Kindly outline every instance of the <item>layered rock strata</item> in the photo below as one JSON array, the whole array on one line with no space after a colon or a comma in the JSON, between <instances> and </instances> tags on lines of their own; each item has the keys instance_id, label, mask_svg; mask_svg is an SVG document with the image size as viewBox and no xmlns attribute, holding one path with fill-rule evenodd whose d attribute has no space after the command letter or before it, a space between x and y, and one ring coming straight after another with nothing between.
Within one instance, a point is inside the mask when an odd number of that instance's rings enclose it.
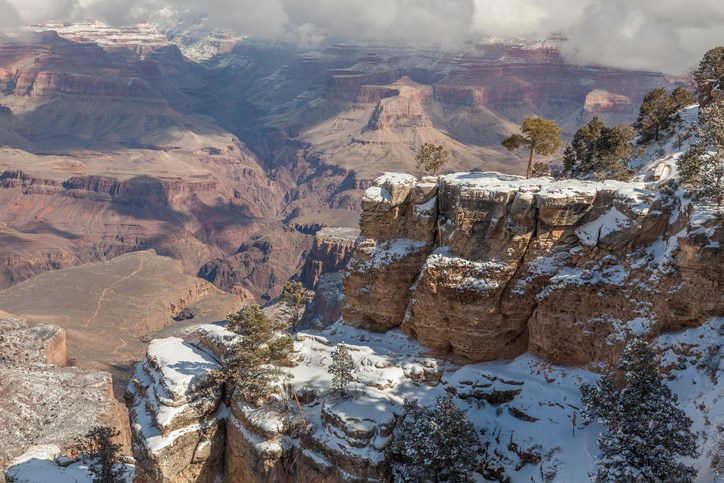
<instances>
[{"instance_id":1,"label":"layered rock strata","mask_svg":"<svg viewBox=\"0 0 724 483\"><path fill-rule=\"evenodd\" d=\"M20 320L0 311L0 414L2 428L0 435L0 470L32 445L53 445L63 449L71 447L95 425L106 425L114 427L122 431L118 440L127 450L128 430L128 420L123 406L113 399L111 376L107 373L91 371L75 367L61 367L67 364L67 352L64 329L51 325L31 326Z\"/></svg>"},{"instance_id":2,"label":"layered rock strata","mask_svg":"<svg viewBox=\"0 0 724 483\"><path fill-rule=\"evenodd\" d=\"M367 190L362 205L361 238L345 277L345 320L357 326L382 332L398 326L432 349L474 361L514 357L528 350L556 363L581 364L614 359L626 334L649 335L702 323L707 317L724 313L724 299L721 295L724 261L719 245L724 237L721 215L682 205L682 199L649 189L642 183L554 181L550 179L527 179L495 173L458 173L438 178L437 183L419 182L409 175L386 174Z\"/></svg>"},{"instance_id":3,"label":"layered rock strata","mask_svg":"<svg viewBox=\"0 0 724 483\"><path fill-rule=\"evenodd\" d=\"M194 345L179 338L154 339L149 346L144 360L136 365L134 376L127 389L126 398L130 411L133 451L138 464L140 481L172 483L189 481L213 482L223 473L224 428L223 422L228 412L222 401L222 388L210 375L211 371L221 368L210 348L202 345Z\"/></svg>"},{"instance_id":4,"label":"layered rock strata","mask_svg":"<svg viewBox=\"0 0 724 483\"><path fill-rule=\"evenodd\" d=\"M306 258L300 277L303 283L310 288L315 288L322 274L340 271L345 267L351 257L354 244L359 234L359 230L352 228L331 228L327 227L321 229L316 233L312 247Z\"/></svg>"}]
</instances>

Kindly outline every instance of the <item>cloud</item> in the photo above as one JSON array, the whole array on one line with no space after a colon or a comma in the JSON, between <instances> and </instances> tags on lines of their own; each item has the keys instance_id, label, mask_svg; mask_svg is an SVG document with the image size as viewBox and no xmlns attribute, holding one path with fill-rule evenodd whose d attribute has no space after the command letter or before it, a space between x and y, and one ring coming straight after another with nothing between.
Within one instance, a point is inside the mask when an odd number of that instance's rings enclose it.
<instances>
[{"instance_id":1,"label":"cloud","mask_svg":"<svg viewBox=\"0 0 724 483\"><path fill-rule=\"evenodd\" d=\"M16 27L20 22L21 20L17 12L13 6L9 4L7 0L0 0L0 30L9 29Z\"/></svg>"},{"instance_id":2,"label":"cloud","mask_svg":"<svg viewBox=\"0 0 724 483\"><path fill-rule=\"evenodd\" d=\"M485 35L538 39L560 33L569 39L564 49L565 56L574 61L634 69L650 69L679 73L698 62L705 51L724 42L724 11L719 0L560 0L376 0L210 0L202 2L194 0L116 0L0 0L0 27L51 20L81 20L94 17L116 25L156 19L163 6L189 18L203 16L209 25L226 28L262 39L281 39L310 46L326 38L367 41L402 41L418 44L450 46Z\"/></svg>"}]
</instances>

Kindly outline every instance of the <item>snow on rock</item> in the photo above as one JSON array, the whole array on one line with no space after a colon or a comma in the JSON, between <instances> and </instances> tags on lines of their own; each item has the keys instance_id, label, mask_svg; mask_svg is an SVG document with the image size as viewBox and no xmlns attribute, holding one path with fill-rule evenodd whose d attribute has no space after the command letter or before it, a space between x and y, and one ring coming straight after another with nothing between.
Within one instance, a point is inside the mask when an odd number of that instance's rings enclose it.
<instances>
[{"instance_id":1,"label":"snow on rock","mask_svg":"<svg viewBox=\"0 0 724 483\"><path fill-rule=\"evenodd\" d=\"M394 414L400 410L405 397L415 394L418 388L427 387L426 381L438 381L442 374L436 359L423 355L423 349L398 331L375 334L337 323L321 332L299 332L295 344L296 367L285 368L289 373L285 393L274 396L259 408L236 401L232 403L232 416L227 424L227 435L231 457L227 458L226 482L263 481L267 475L283 473L291 463L296 471L302 471L307 482L323 476L330 481L385 481L388 463L384 452L392 432ZM347 387L345 396L331 392L331 375L327 372L335 345L345 343L355 363L354 380Z\"/></svg>"},{"instance_id":2,"label":"snow on rock","mask_svg":"<svg viewBox=\"0 0 724 483\"><path fill-rule=\"evenodd\" d=\"M161 383L159 397L168 396L162 402L170 406L177 406L188 402L189 394L194 394L200 389L199 385L208 384L208 375L210 371L220 368L219 363L211 356L179 338L175 337L152 340L148 347L146 357L147 364L158 372L157 381Z\"/></svg>"},{"instance_id":3,"label":"snow on rock","mask_svg":"<svg viewBox=\"0 0 724 483\"><path fill-rule=\"evenodd\" d=\"M382 242L374 245L364 244L360 245L354 265L355 270L363 272L368 270L379 269L383 266L399 261L408 256L416 253L426 247L426 243L421 241L402 238Z\"/></svg>"},{"instance_id":4,"label":"snow on rock","mask_svg":"<svg viewBox=\"0 0 724 483\"><path fill-rule=\"evenodd\" d=\"M130 414L134 455L141 469L152 479L161 480L176 478L207 478L220 473L222 467L221 458L223 451L223 431L221 427L229 411L221 402L222 386L210 376L211 371L220 369L220 365L213 355L213 349L206 347L201 348L176 337L162 339L155 339L150 343L144 360L136 365L133 378L127 389L126 398L130 406ZM219 337L224 329L209 324L201 333L209 340Z\"/></svg>"},{"instance_id":5,"label":"snow on rock","mask_svg":"<svg viewBox=\"0 0 724 483\"><path fill-rule=\"evenodd\" d=\"M300 332L295 343L297 366L290 368L286 392L260 408L240 407L227 425L228 437L235 441L228 452L226 482L256 481L293 471L305 480L348 481L385 481L390 462L385 452L394 428L394 416L402 411L402 402L408 397L430 406L438 396L452 394L475 426L490 458L479 466L490 472L501 472L513 481L539 481L542 473L546 481L587 481L597 453L596 438L602 428L596 424L584 425L579 389L581 383L595 383L597 376L588 370L555 365L528 353L510 360L485 362L460 366L445 359L425 356L426 349L396 330L374 334L339 322L321 332ZM723 368L721 341L724 319L714 317L701 327L659 337L658 341L669 376L668 382L691 417L703 452L693 463L700 473L697 482L713 481L707 454L724 419L721 372ZM348 385L344 396L330 392L331 377L327 372L335 345L345 343L356 365L353 382ZM642 317L623 325L631 336L646 330L649 321ZM430 378L415 377L427 372Z\"/></svg>"},{"instance_id":6,"label":"snow on rock","mask_svg":"<svg viewBox=\"0 0 724 483\"><path fill-rule=\"evenodd\" d=\"M386 173L376 179L373 186L367 189L364 194L362 200L363 209L382 211L387 211L401 204L406 200L416 181L415 177L411 175L403 173Z\"/></svg>"},{"instance_id":7,"label":"snow on rock","mask_svg":"<svg viewBox=\"0 0 724 483\"><path fill-rule=\"evenodd\" d=\"M594 220L582 226L576 230L576 234L584 245L592 246L596 246L600 239L622 229L628 228L632 222L629 218L614 207Z\"/></svg>"}]
</instances>

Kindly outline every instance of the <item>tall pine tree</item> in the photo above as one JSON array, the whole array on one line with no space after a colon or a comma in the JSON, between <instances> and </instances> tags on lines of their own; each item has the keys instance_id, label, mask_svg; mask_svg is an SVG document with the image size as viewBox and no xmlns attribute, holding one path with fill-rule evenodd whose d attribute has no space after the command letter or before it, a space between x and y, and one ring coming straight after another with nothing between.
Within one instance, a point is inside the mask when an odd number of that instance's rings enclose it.
<instances>
[{"instance_id":1,"label":"tall pine tree","mask_svg":"<svg viewBox=\"0 0 724 483\"><path fill-rule=\"evenodd\" d=\"M581 393L585 419L598 421L607 428L597 438L600 455L596 460L597 468L592 477L595 482L657 482L661 481L692 482L697 470L679 461L679 457L697 457L696 437L691 430L692 421L677 405L677 397L663 382L657 357L651 347L640 339L635 339L627 344L618 366L625 376L625 386L618 391L611 374L602 376L596 386L581 385Z\"/></svg>"},{"instance_id":2,"label":"tall pine tree","mask_svg":"<svg viewBox=\"0 0 724 483\"><path fill-rule=\"evenodd\" d=\"M338 344L335 348L331 355L332 362L328 369L328 373L332 374L332 390L337 392L342 395L344 394L346 385L353 380L353 372L356 368L355 363L349 352L348 347L344 344Z\"/></svg>"},{"instance_id":3,"label":"tall pine tree","mask_svg":"<svg viewBox=\"0 0 724 483\"><path fill-rule=\"evenodd\" d=\"M698 141L692 145L677 161L681 182L691 196L700 200L712 200L720 206L724 203L724 101L718 101L700 109L699 120Z\"/></svg>"},{"instance_id":4,"label":"tall pine tree","mask_svg":"<svg viewBox=\"0 0 724 483\"><path fill-rule=\"evenodd\" d=\"M222 370L212 374L215 378L237 388L239 396L247 402L254 403L270 394L274 383L287 374L277 366L291 366L290 356L293 350L293 340L289 335L283 332L285 325L266 316L256 304L244 306L238 313L228 315L227 329L240 337L229 339L230 345L222 355Z\"/></svg>"}]
</instances>

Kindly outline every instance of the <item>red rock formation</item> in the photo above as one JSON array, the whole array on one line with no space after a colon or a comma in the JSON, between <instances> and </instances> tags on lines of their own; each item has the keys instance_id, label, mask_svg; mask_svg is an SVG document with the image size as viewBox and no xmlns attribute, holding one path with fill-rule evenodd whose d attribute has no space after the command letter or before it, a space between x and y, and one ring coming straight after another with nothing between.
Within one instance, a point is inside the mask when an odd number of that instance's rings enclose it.
<instances>
[{"instance_id":1,"label":"red rock formation","mask_svg":"<svg viewBox=\"0 0 724 483\"><path fill-rule=\"evenodd\" d=\"M402 175L381 177L365 195L361 222L362 242L358 245L345 280L345 320L357 326L381 331L400 326L427 347L476 361L515 357L527 350L556 363L580 365L595 361L615 361L627 335L654 336L662 332L699 324L724 308L724 298L707 295L720 292L724 262L719 246L724 238L720 216L692 216L683 211L673 225L671 211L677 201L643 186L612 182L604 184L529 180L497 174L475 173L448 175L432 186L431 210L441 216L439 228L433 215L429 222L412 221L424 198L415 195L420 185ZM441 247L432 253L433 242Z\"/></svg>"},{"instance_id":2,"label":"red rock formation","mask_svg":"<svg viewBox=\"0 0 724 483\"><path fill-rule=\"evenodd\" d=\"M321 275L342 270L347 264L352 254L352 249L359 233L358 229L338 228L323 228L315 234L314 241L301 272L300 278L308 288L314 289Z\"/></svg>"}]
</instances>

